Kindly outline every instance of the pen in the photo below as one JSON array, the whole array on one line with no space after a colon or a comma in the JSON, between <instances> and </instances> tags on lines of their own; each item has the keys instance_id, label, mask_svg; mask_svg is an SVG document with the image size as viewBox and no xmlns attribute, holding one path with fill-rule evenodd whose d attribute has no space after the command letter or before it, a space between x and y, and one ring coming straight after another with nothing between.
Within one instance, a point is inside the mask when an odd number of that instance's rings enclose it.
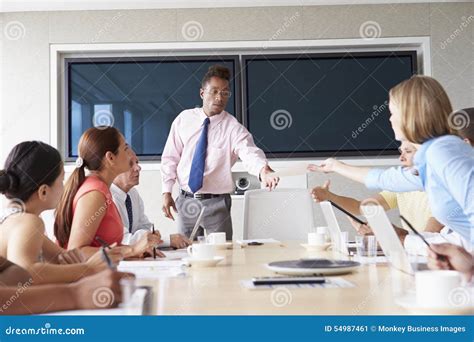
<instances>
[{"instance_id":1,"label":"pen","mask_svg":"<svg viewBox=\"0 0 474 342\"><path fill-rule=\"evenodd\" d=\"M96 236L95 239L97 241L102 245L102 247L111 249L110 245L102 239L100 237Z\"/></svg>"},{"instance_id":2,"label":"pen","mask_svg":"<svg viewBox=\"0 0 474 342\"><path fill-rule=\"evenodd\" d=\"M114 267L105 249L105 247L101 247L101 252L102 250L103 257L105 260L109 268L110 269L114 269Z\"/></svg>"},{"instance_id":3,"label":"pen","mask_svg":"<svg viewBox=\"0 0 474 342\"><path fill-rule=\"evenodd\" d=\"M432 249L430 245L423 236L423 235L419 233L403 215L400 215L401 220L405 222L410 229L419 237L421 238L424 243L428 246L428 248L436 254L438 260L443 261L447 261L445 256L441 255L437 253Z\"/></svg>"},{"instance_id":4,"label":"pen","mask_svg":"<svg viewBox=\"0 0 474 342\"><path fill-rule=\"evenodd\" d=\"M153 246L153 258L156 259L156 248L157 247ZM152 234L155 234L155 231L154 224L152 224Z\"/></svg>"}]
</instances>

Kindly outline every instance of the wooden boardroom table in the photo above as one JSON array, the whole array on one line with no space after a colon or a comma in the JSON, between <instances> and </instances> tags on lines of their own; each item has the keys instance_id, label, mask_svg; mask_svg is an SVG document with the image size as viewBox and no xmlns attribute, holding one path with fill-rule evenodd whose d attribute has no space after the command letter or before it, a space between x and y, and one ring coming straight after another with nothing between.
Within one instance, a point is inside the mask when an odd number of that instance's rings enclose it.
<instances>
[{"instance_id":1,"label":"wooden boardroom table","mask_svg":"<svg viewBox=\"0 0 474 342\"><path fill-rule=\"evenodd\" d=\"M330 252L308 252L297 241L287 241L281 246L273 246L269 245L240 247L219 251L219 255L224 255L225 259L215 267L203 268L189 268L187 277L175 277L160 279L139 279L137 284L152 286L154 290L153 313L161 315L393 315L410 313L395 303L395 298L408 289L414 289L414 277L390 268L388 264L363 264L357 272L338 276L353 283L356 287L346 288L289 288L285 290L268 289L250 290L243 287L241 281L257 276L265 276L276 275L271 271L265 268L264 264L276 261L313 257L330 258L335 257L340 259L348 257Z\"/></svg>"}]
</instances>

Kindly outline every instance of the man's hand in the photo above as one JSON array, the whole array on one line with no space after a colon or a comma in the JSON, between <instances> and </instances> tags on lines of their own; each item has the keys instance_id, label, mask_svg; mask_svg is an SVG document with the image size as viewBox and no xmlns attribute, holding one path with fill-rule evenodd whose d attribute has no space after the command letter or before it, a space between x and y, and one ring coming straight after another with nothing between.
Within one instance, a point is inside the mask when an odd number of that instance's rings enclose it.
<instances>
[{"instance_id":1,"label":"man's hand","mask_svg":"<svg viewBox=\"0 0 474 342\"><path fill-rule=\"evenodd\" d=\"M402 244L403 246L405 238L408 234L408 231L402 228L398 227L394 225L392 225L394 229Z\"/></svg>"},{"instance_id":2,"label":"man's hand","mask_svg":"<svg viewBox=\"0 0 474 342\"><path fill-rule=\"evenodd\" d=\"M161 236L158 232L152 233L148 232L139 239L135 244L131 245L132 249L132 256L138 257L142 257L145 253L152 254L153 248L162 243ZM161 257L165 255L160 252L156 254Z\"/></svg>"},{"instance_id":3,"label":"man's hand","mask_svg":"<svg viewBox=\"0 0 474 342\"><path fill-rule=\"evenodd\" d=\"M175 203L171 195L172 194L168 192L163 194L163 204L162 209L164 216L173 220L174 220L174 218L171 211L171 208L173 208L175 213L177 213L177 211Z\"/></svg>"},{"instance_id":4,"label":"man's hand","mask_svg":"<svg viewBox=\"0 0 474 342\"><path fill-rule=\"evenodd\" d=\"M170 235L170 246L174 248L179 249L184 248L192 244L192 242L184 236L180 234L174 234Z\"/></svg>"},{"instance_id":5,"label":"man's hand","mask_svg":"<svg viewBox=\"0 0 474 342\"><path fill-rule=\"evenodd\" d=\"M327 180L322 187L316 187L312 189L312 196L315 202L318 202L327 201L331 199L331 193L329 190L330 181L328 180Z\"/></svg>"},{"instance_id":6,"label":"man's hand","mask_svg":"<svg viewBox=\"0 0 474 342\"><path fill-rule=\"evenodd\" d=\"M473 256L462 247L446 243L441 244L431 244L430 247L434 250L428 249L428 267L431 269L453 269L463 273L470 279L474 273L474 260ZM438 259L438 255L444 256L446 260L444 261Z\"/></svg>"},{"instance_id":7,"label":"man's hand","mask_svg":"<svg viewBox=\"0 0 474 342\"><path fill-rule=\"evenodd\" d=\"M261 169L260 176L261 182L267 189L268 187L270 191L274 189L275 189L278 184L279 180L279 177L275 176L271 176L273 175L271 174L275 172L267 165Z\"/></svg>"},{"instance_id":8,"label":"man's hand","mask_svg":"<svg viewBox=\"0 0 474 342\"><path fill-rule=\"evenodd\" d=\"M350 217L348 217L349 220L354 229L356 230L358 234L363 236L370 235L374 235L372 230L369 225L365 224L362 224L354 220Z\"/></svg>"}]
</instances>

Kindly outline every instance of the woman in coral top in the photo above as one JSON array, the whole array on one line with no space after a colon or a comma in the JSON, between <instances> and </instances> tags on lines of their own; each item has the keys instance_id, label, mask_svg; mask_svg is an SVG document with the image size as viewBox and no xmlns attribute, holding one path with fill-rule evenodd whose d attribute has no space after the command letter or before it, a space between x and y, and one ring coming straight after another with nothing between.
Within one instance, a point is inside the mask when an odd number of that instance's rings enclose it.
<instances>
[{"instance_id":1,"label":"woman in coral top","mask_svg":"<svg viewBox=\"0 0 474 342\"><path fill-rule=\"evenodd\" d=\"M54 228L56 238L61 246L68 249L81 248L81 251L87 255L94 253L101 245L101 241L111 245L120 246L123 238L123 225L118 211L114 203L109 189L114 179L120 174L129 170L132 165L132 151L119 131L112 127L92 127L85 131L81 137L78 147L79 157L76 163L76 168L67 181L64 192L56 212ZM150 233L145 235L134 245L121 247L124 257L141 256L151 251L156 245L162 242L158 233L154 234ZM89 176L85 176L85 167L90 171Z\"/></svg>"}]
</instances>

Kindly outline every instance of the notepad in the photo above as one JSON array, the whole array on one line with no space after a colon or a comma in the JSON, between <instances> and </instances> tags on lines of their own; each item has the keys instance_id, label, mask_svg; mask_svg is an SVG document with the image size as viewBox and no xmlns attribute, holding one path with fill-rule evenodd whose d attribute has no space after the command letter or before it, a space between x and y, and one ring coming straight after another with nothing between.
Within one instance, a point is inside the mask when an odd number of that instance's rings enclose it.
<instances>
[{"instance_id":1,"label":"notepad","mask_svg":"<svg viewBox=\"0 0 474 342\"><path fill-rule=\"evenodd\" d=\"M187 249L176 249L178 250L163 251L166 257L164 258L160 258L160 260L181 260L181 259L189 257L189 255L187 251Z\"/></svg>"},{"instance_id":2,"label":"notepad","mask_svg":"<svg viewBox=\"0 0 474 342\"><path fill-rule=\"evenodd\" d=\"M138 268L142 267L151 268L161 268L174 267L178 267L184 264L184 262L180 260L167 260L163 258L159 259L147 258L146 259L136 260L123 260L119 262L118 268Z\"/></svg>"},{"instance_id":3,"label":"notepad","mask_svg":"<svg viewBox=\"0 0 474 342\"><path fill-rule=\"evenodd\" d=\"M184 260L153 260L155 259L148 260L139 260L121 261L118 266L117 269L122 272L127 272L132 273L139 279L151 279L169 277L178 277L187 275L185 264Z\"/></svg>"},{"instance_id":4,"label":"notepad","mask_svg":"<svg viewBox=\"0 0 474 342\"><path fill-rule=\"evenodd\" d=\"M133 294L131 301L127 306L127 308L122 307L110 309L83 310L73 310L61 311L43 314L46 315L50 315L54 316L58 315L63 316L113 316L136 315L142 315L143 313L145 297L148 291L144 289L137 289Z\"/></svg>"}]
</instances>

